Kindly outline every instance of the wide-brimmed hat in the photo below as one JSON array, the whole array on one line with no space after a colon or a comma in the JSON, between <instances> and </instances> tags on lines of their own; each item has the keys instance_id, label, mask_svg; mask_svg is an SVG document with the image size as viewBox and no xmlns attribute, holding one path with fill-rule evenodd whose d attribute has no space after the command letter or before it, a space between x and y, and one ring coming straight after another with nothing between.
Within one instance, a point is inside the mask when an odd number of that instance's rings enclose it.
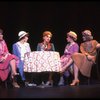
<instances>
[{"instance_id":1,"label":"wide-brimmed hat","mask_svg":"<svg viewBox=\"0 0 100 100\"><path fill-rule=\"evenodd\" d=\"M92 35L90 30L84 30L82 33L82 35L91 36Z\"/></svg>"},{"instance_id":2,"label":"wide-brimmed hat","mask_svg":"<svg viewBox=\"0 0 100 100\"><path fill-rule=\"evenodd\" d=\"M24 31L20 31L18 34L19 38L20 39L27 35L28 35L28 33Z\"/></svg>"},{"instance_id":3,"label":"wide-brimmed hat","mask_svg":"<svg viewBox=\"0 0 100 100\"><path fill-rule=\"evenodd\" d=\"M71 37L76 41L77 39L77 34L75 32L71 31L70 31L66 34Z\"/></svg>"},{"instance_id":4,"label":"wide-brimmed hat","mask_svg":"<svg viewBox=\"0 0 100 100\"><path fill-rule=\"evenodd\" d=\"M43 34L43 38L44 36L48 36L52 37L52 33L49 31L44 31Z\"/></svg>"}]
</instances>

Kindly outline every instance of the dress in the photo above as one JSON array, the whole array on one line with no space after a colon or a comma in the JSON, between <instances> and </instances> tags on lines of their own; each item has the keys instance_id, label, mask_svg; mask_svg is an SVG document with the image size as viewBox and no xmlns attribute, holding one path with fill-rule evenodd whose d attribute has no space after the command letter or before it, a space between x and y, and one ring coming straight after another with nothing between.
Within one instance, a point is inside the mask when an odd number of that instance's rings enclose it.
<instances>
[{"instance_id":1,"label":"dress","mask_svg":"<svg viewBox=\"0 0 100 100\"><path fill-rule=\"evenodd\" d=\"M72 56L72 60L73 59L75 64L76 64L79 69L79 70L81 73L83 75L87 77L90 77L91 73L91 70L92 66L94 63L96 59L97 54L96 47L96 45L99 43L95 40L91 40L91 42L90 40L88 44L87 42L81 43L80 48L81 53L77 53ZM85 53L86 53L92 56L92 60L89 60L86 55Z\"/></svg>"},{"instance_id":2,"label":"dress","mask_svg":"<svg viewBox=\"0 0 100 100\"><path fill-rule=\"evenodd\" d=\"M5 41L6 40L2 40L1 42L0 40L0 79L3 81L5 81L7 78L10 71L10 61L13 59L17 60L16 61L16 67L18 64L18 58L14 55L9 53L7 45ZM6 57L5 61L2 61L2 57L4 57L5 55Z\"/></svg>"},{"instance_id":3,"label":"dress","mask_svg":"<svg viewBox=\"0 0 100 100\"><path fill-rule=\"evenodd\" d=\"M64 51L64 55L61 56L61 64L63 68L65 65L67 65L67 64L71 58L73 53L78 52L79 52L79 47L77 43L75 42L67 44ZM68 71L65 71L64 73L67 77L69 75ZM63 60L63 61L62 62L62 60ZM70 67L69 66L69 68L70 68Z\"/></svg>"}]
</instances>

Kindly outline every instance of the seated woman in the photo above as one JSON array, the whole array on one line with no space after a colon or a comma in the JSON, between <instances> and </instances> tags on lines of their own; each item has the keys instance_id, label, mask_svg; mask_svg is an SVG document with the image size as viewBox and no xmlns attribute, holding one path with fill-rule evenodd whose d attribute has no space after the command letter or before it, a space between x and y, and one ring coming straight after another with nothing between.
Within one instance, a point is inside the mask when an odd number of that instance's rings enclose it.
<instances>
[{"instance_id":1,"label":"seated woman","mask_svg":"<svg viewBox=\"0 0 100 100\"><path fill-rule=\"evenodd\" d=\"M29 37L29 33L24 31L20 31L18 34L18 36L19 40L13 44L12 49L14 50L12 50L14 55L16 55L19 59L18 69L19 73L20 73L22 86L25 86L27 82L28 83L34 83L32 82L33 80L34 79L30 80L27 76L33 74L31 73L32 74L26 73L24 73L24 57L25 53L31 52L31 48L29 42L28 44ZM31 77L34 75L30 76Z\"/></svg>"},{"instance_id":2,"label":"seated woman","mask_svg":"<svg viewBox=\"0 0 100 100\"><path fill-rule=\"evenodd\" d=\"M52 33L49 31L44 31L43 34L43 38L42 36L43 41L37 44L37 51L55 51L55 48L53 43L51 43ZM47 73L40 73L39 79L41 76L41 82L42 80L45 84L46 82L46 85L51 85L52 83L52 72L50 72L49 75L49 77Z\"/></svg>"},{"instance_id":3,"label":"seated woman","mask_svg":"<svg viewBox=\"0 0 100 100\"><path fill-rule=\"evenodd\" d=\"M0 29L0 80L2 81L6 81L7 77L8 78L10 70L11 72L11 76L13 80L13 86L19 88L19 86L16 81L16 78L18 74L17 71L17 64L18 58L14 55L13 55L10 53L9 53L5 40L3 38L3 31L4 30ZM11 67L11 71L10 69Z\"/></svg>"},{"instance_id":4,"label":"seated woman","mask_svg":"<svg viewBox=\"0 0 100 100\"><path fill-rule=\"evenodd\" d=\"M67 77L68 75L68 70L66 70L70 68L74 69L70 66L74 65L70 63L72 54L76 52L79 52L79 47L77 43L76 44L77 38L77 34L75 32L71 31L67 33L67 35L66 39L68 43L67 44L65 48L64 53L61 57L61 58L62 72L60 73L64 72L61 76L59 83L60 86L60 84L63 85L62 81L64 80L62 80L63 76L62 78L63 75Z\"/></svg>"}]
</instances>

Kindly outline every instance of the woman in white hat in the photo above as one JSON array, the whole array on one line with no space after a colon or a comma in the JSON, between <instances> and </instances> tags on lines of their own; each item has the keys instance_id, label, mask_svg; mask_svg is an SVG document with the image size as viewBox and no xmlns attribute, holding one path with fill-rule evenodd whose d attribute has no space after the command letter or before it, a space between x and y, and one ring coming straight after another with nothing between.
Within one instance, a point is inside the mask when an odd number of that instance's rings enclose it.
<instances>
[{"instance_id":1,"label":"woman in white hat","mask_svg":"<svg viewBox=\"0 0 100 100\"><path fill-rule=\"evenodd\" d=\"M20 60L18 66L19 72L21 76L21 78L24 84L22 85L25 85L25 81L26 79L24 74L23 67L24 61L23 63L24 58L24 54L28 52L31 52L30 44L28 42L27 43L29 34L28 33L24 31L21 31L18 33L19 41L13 44L13 54L17 56Z\"/></svg>"}]
</instances>

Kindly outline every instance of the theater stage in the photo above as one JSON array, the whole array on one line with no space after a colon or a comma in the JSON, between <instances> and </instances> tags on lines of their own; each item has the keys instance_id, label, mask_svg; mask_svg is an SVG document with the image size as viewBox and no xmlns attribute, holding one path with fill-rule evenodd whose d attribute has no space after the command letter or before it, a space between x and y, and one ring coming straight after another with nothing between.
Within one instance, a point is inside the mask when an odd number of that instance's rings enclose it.
<instances>
[{"instance_id":1,"label":"theater stage","mask_svg":"<svg viewBox=\"0 0 100 100\"><path fill-rule=\"evenodd\" d=\"M68 86L70 85L63 86L47 87L39 87L35 86L31 87L25 87L17 89L18 88L10 88L6 89L4 88L0 88L0 98L100 98L100 83L98 82L93 83L88 85L87 84L75 86Z\"/></svg>"}]
</instances>

